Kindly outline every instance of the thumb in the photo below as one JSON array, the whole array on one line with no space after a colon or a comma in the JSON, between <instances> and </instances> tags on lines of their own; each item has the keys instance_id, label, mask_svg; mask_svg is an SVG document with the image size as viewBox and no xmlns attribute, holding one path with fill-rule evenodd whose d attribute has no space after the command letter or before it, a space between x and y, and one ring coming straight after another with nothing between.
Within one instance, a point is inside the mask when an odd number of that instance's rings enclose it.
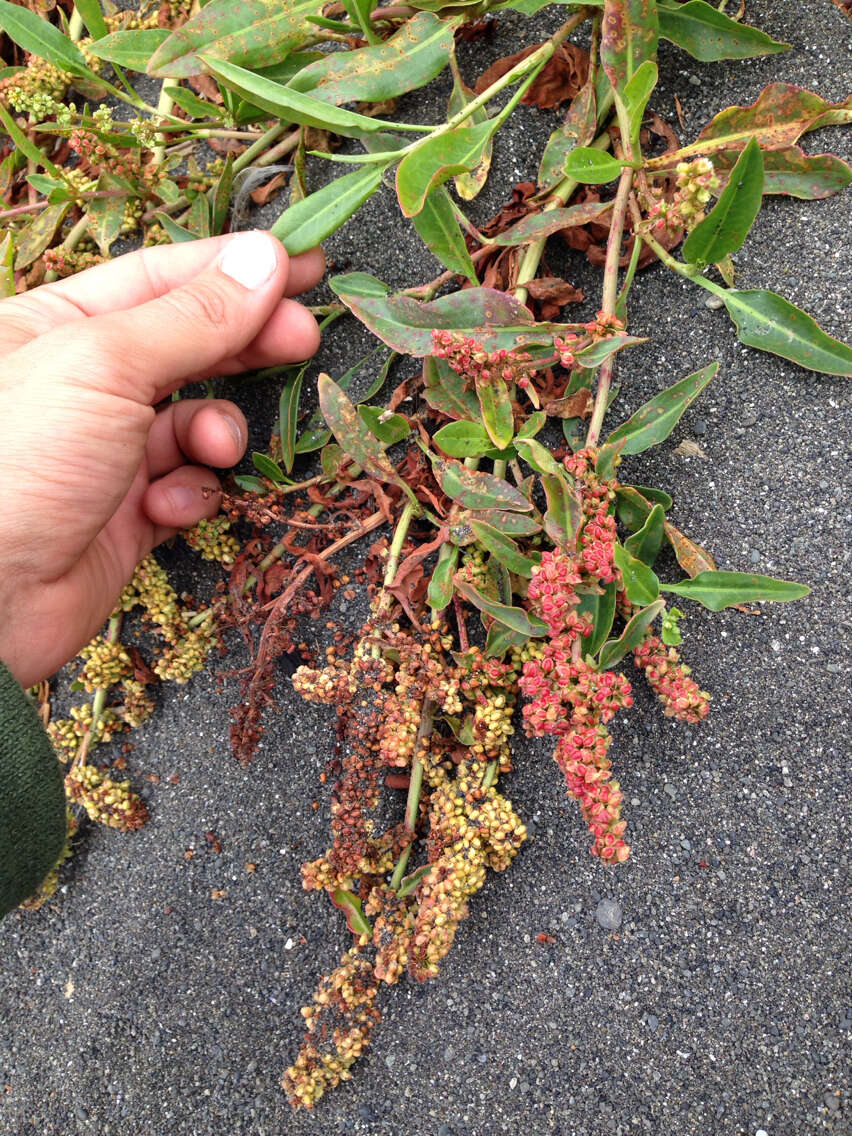
<instances>
[{"instance_id":1,"label":"thumb","mask_svg":"<svg viewBox=\"0 0 852 1136\"><path fill-rule=\"evenodd\" d=\"M65 375L105 393L133 398L147 406L191 379L213 372L222 360L236 356L258 335L281 300L288 278L288 255L279 241L266 232L252 231L233 235L215 261L187 283L136 307L77 321L40 337L42 348L55 336Z\"/></svg>"}]
</instances>

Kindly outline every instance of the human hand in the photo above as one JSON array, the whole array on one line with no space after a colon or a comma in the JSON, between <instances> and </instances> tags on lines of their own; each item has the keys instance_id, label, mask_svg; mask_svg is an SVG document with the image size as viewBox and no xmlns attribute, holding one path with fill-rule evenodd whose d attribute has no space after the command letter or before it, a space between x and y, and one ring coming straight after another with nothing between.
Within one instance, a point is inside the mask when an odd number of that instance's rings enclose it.
<instances>
[{"instance_id":1,"label":"human hand","mask_svg":"<svg viewBox=\"0 0 852 1136\"><path fill-rule=\"evenodd\" d=\"M155 404L190 381L308 358L317 349L320 335L311 313L288 297L312 287L322 275L325 263L319 249L290 260L280 243L266 233L255 232L136 251L62 281L0 302L0 658L25 687L47 676L69 660L100 628L140 559L161 541L219 510L218 480L205 466L230 467L243 456L248 430L241 410L225 400L179 400L155 411Z\"/></svg>"}]
</instances>

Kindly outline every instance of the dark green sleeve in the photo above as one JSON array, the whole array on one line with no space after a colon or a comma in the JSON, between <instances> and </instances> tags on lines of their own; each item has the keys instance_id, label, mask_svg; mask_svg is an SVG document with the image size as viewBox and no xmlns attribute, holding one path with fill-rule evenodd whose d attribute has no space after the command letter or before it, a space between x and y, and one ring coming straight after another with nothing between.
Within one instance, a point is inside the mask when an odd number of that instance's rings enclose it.
<instances>
[{"instance_id":1,"label":"dark green sleeve","mask_svg":"<svg viewBox=\"0 0 852 1136\"><path fill-rule=\"evenodd\" d=\"M66 805L62 773L51 743L32 704L6 667L0 661L0 918L32 895L58 861L64 847L66 835Z\"/></svg>"}]
</instances>

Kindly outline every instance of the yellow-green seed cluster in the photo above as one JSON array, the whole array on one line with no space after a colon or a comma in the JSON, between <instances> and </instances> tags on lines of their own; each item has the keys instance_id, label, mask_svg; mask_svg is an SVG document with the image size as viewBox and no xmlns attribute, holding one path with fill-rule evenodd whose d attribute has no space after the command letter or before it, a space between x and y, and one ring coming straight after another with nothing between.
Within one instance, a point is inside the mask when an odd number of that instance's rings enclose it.
<instances>
[{"instance_id":1,"label":"yellow-green seed cluster","mask_svg":"<svg viewBox=\"0 0 852 1136\"><path fill-rule=\"evenodd\" d=\"M70 707L70 718L53 720L48 724L47 731L61 760L70 761L75 757L83 739L90 731L92 719L92 707L89 702L79 706ZM90 750L97 743L108 742L113 736L126 728L124 723L112 709L106 708L101 713L94 734L89 743Z\"/></svg>"},{"instance_id":2,"label":"yellow-green seed cluster","mask_svg":"<svg viewBox=\"0 0 852 1136\"><path fill-rule=\"evenodd\" d=\"M65 781L68 797L85 808L91 820L128 832L141 827L147 819L147 809L143 801L130 788L130 780L116 782L91 764L74 765L66 776Z\"/></svg>"},{"instance_id":3,"label":"yellow-green seed cluster","mask_svg":"<svg viewBox=\"0 0 852 1136\"><path fill-rule=\"evenodd\" d=\"M189 546L200 553L203 559L210 561L217 561L226 566L232 565L240 551L240 543L230 531L232 525L226 516L219 516L210 520L202 519L192 528L183 532L183 536Z\"/></svg>"}]
</instances>

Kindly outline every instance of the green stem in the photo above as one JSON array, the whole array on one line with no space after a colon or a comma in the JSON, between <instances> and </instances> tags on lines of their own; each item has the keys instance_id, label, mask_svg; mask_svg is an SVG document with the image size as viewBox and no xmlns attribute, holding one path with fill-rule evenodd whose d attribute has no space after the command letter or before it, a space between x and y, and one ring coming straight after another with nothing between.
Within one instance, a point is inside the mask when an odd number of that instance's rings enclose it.
<instances>
[{"instance_id":1,"label":"green stem","mask_svg":"<svg viewBox=\"0 0 852 1136\"><path fill-rule=\"evenodd\" d=\"M416 506L414 502L408 501L405 506L396 527L388 555L388 559L382 586L386 588L392 585L399 563L401 552L410 524L415 512Z\"/></svg>"},{"instance_id":2,"label":"green stem","mask_svg":"<svg viewBox=\"0 0 852 1136\"><path fill-rule=\"evenodd\" d=\"M614 204L605 262L602 307L603 313L608 316L614 315L618 297L618 278L622 239L634 173L634 169L627 167L622 171ZM586 440L586 447L592 447L597 444L607 407L613 372L614 356L610 355L600 367L593 411Z\"/></svg>"},{"instance_id":3,"label":"green stem","mask_svg":"<svg viewBox=\"0 0 852 1136\"><path fill-rule=\"evenodd\" d=\"M494 760L488 763L482 784L483 788L487 790L489 788L496 782L498 771L498 761Z\"/></svg>"},{"instance_id":4,"label":"green stem","mask_svg":"<svg viewBox=\"0 0 852 1136\"><path fill-rule=\"evenodd\" d=\"M79 41L83 34L84 28L84 23L81 15L75 5L70 17L68 27L68 35L70 40L75 43Z\"/></svg>"},{"instance_id":5,"label":"green stem","mask_svg":"<svg viewBox=\"0 0 852 1136\"><path fill-rule=\"evenodd\" d=\"M169 116L172 110L174 105L173 97L168 93L169 89L164 81L161 88L157 106L157 111L158 115ZM161 131L157 136L156 144L153 149L153 160L158 166L163 162L165 155L165 147L167 139Z\"/></svg>"},{"instance_id":6,"label":"green stem","mask_svg":"<svg viewBox=\"0 0 852 1136\"><path fill-rule=\"evenodd\" d=\"M96 743L96 733L106 702L108 688L97 688L92 703L92 714L90 724L79 751L75 758L74 764L83 764L92 745ZM115 644L119 639L123 618L123 613L119 612L111 617L108 623L106 641L111 644Z\"/></svg>"},{"instance_id":7,"label":"green stem","mask_svg":"<svg viewBox=\"0 0 852 1136\"><path fill-rule=\"evenodd\" d=\"M414 745L414 752L407 798L404 824L407 831L413 835L416 830L424 773L424 767L418 756L422 747L432 732L436 704L428 699L424 699L417 735ZM390 883L391 890L396 891L400 886L408 864L413 843L413 838L403 851L395 867Z\"/></svg>"}]
</instances>

